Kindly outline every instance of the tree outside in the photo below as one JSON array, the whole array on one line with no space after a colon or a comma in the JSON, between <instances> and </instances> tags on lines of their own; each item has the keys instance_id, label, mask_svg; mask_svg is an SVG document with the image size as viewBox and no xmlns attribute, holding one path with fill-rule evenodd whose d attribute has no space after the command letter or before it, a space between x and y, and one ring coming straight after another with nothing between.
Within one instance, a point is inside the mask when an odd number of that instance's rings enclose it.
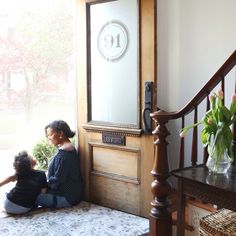
<instances>
[{"instance_id":1,"label":"tree outside","mask_svg":"<svg viewBox=\"0 0 236 236\"><path fill-rule=\"evenodd\" d=\"M76 104L75 57L75 0L8 0L0 0L1 7L0 12L0 21L1 25L0 36L0 161L4 158L5 161L8 156L12 156L17 152L25 149L31 152L32 148L44 135L44 128L46 124L55 119L64 119L75 129Z\"/></svg>"}]
</instances>

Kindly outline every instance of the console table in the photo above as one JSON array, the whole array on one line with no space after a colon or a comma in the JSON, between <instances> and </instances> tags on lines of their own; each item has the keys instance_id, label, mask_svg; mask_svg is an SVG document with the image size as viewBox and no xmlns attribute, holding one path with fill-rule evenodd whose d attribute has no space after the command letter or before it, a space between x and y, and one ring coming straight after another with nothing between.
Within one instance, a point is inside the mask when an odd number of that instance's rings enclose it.
<instances>
[{"instance_id":1,"label":"console table","mask_svg":"<svg viewBox=\"0 0 236 236\"><path fill-rule=\"evenodd\" d=\"M178 180L178 200L177 211L178 209L177 218L177 236L184 236L185 208L185 195L191 196L201 200L205 202L215 204L219 208L226 208L236 212L236 166L232 165L228 171L227 175L219 174L211 174L205 165L197 165L199 166L185 168L172 171L172 173Z\"/></svg>"}]
</instances>

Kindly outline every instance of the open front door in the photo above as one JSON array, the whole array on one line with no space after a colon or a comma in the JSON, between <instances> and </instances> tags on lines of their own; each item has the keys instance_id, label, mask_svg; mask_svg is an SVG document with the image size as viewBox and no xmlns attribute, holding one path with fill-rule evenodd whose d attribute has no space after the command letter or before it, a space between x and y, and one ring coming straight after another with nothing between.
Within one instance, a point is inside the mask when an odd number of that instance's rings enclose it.
<instances>
[{"instance_id":1,"label":"open front door","mask_svg":"<svg viewBox=\"0 0 236 236\"><path fill-rule=\"evenodd\" d=\"M79 140L85 186L85 200L137 215L148 216L150 209L150 202L152 197L150 184L152 180L150 172L152 168L154 153L153 137L151 133L152 125L149 115L151 111L156 110L156 19L156 11L155 0L123 0L107 1L77 0L78 32L78 49L77 53L78 67L78 118Z\"/></svg>"}]
</instances>

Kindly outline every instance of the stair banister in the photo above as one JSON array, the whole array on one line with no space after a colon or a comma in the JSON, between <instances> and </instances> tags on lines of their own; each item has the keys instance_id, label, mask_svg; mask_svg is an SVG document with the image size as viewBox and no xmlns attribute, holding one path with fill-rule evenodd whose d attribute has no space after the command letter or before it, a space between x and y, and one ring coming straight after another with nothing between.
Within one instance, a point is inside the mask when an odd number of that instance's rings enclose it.
<instances>
[{"instance_id":1,"label":"stair banister","mask_svg":"<svg viewBox=\"0 0 236 236\"><path fill-rule=\"evenodd\" d=\"M210 93L220 82L222 83L221 87L224 87L224 81L225 77L232 69L236 64L236 49L227 60L213 76L193 98L190 102L179 111L177 112L166 112L161 110L151 113L150 115L157 125L154 131L153 130L155 150L153 167L151 171L151 175L153 176L153 181L151 185L151 190L153 195L153 199L151 202L150 220L150 224L149 235L154 236L172 236L172 219L168 197L171 191L171 187L167 180L170 175L167 152L167 147L168 143L166 139L170 133L166 127L166 125L170 120L174 120L186 116L196 108Z\"/></svg>"}]
</instances>

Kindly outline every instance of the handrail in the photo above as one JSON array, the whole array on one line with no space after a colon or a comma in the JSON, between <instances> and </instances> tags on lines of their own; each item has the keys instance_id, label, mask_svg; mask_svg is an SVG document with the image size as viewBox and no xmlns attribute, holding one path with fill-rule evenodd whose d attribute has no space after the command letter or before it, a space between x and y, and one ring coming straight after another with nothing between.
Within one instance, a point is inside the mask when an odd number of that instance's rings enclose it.
<instances>
[{"instance_id":1,"label":"handrail","mask_svg":"<svg viewBox=\"0 0 236 236\"><path fill-rule=\"evenodd\" d=\"M168 120L173 119L177 119L184 115L186 115L193 111L194 107L200 104L207 96L209 92L210 91L223 79L236 64L236 49L231 55L219 69L212 77L204 86L193 98L192 100L185 105L182 109L177 112L171 112L157 111L150 114L151 117L153 118L157 116L161 119L165 118L166 119Z\"/></svg>"}]
</instances>

